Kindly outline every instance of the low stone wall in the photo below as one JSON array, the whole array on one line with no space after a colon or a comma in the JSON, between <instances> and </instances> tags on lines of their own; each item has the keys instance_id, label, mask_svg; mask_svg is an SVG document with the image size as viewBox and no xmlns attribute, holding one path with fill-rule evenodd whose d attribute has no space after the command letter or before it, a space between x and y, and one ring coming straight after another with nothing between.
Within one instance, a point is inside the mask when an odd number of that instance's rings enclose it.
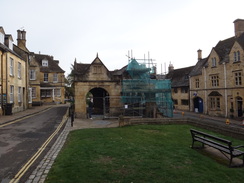
<instances>
[{"instance_id":1,"label":"low stone wall","mask_svg":"<svg viewBox=\"0 0 244 183\"><path fill-rule=\"evenodd\" d=\"M229 136L243 140L244 140L244 128L236 126L226 125L224 122L223 124L216 122L212 122L198 118L200 119L184 118L134 118L124 117L120 117L119 120L119 127L131 125L151 124L187 124L199 127L205 129L213 131L224 135Z\"/></svg>"}]
</instances>

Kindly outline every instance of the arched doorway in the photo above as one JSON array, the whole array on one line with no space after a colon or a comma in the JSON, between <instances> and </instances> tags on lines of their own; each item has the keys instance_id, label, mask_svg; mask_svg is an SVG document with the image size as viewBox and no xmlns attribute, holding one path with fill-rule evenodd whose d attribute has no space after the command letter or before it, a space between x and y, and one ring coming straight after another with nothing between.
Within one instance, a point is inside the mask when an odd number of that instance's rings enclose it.
<instances>
[{"instance_id":1,"label":"arched doorway","mask_svg":"<svg viewBox=\"0 0 244 183\"><path fill-rule=\"evenodd\" d=\"M242 111L243 107L243 101L241 97L236 97L237 107L238 117L242 117L243 113L243 109Z\"/></svg>"},{"instance_id":2,"label":"arched doorway","mask_svg":"<svg viewBox=\"0 0 244 183\"><path fill-rule=\"evenodd\" d=\"M89 92L92 96L93 97L93 101L94 105L93 114L98 115L103 115L105 111L103 110L108 109L109 109L110 102L109 99L109 94L105 89L98 87L100 88L94 88L89 91Z\"/></svg>"},{"instance_id":3,"label":"arched doorway","mask_svg":"<svg viewBox=\"0 0 244 183\"><path fill-rule=\"evenodd\" d=\"M194 111L196 112L203 113L203 99L199 97L195 97L193 100L194 104Z\"/></svg>"}]
</instances>

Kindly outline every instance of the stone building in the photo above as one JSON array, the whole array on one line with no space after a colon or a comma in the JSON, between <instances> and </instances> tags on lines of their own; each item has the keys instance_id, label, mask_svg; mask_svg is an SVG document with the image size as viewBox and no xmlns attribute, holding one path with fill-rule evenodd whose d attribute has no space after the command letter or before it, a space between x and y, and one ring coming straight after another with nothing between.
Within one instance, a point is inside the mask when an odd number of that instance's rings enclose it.
<instances>
[{"instance_id":1,"label":"stone building","mask_svg":"<svg viewBox=\"0 0 244 183\"><path fill-rule=\"evenodd\" d=\"M75 99L75 111L76 117L86 118L87 108L87 98L92 96L94 103L94 108L93 113L98 114L104 114L105 108L109 108L113 110L114 109L121 105L120 100L111 100L111 98L116 98L120 97L121 93L121 84L122 78L126 75L125 71L126 67L121 68L123 69L113 71L109 71L97 55L93 62L90 64L86 64L74 62L74 77Z\"/></svg>"},{"instance_id":2,"label":"stone building","mask_svg":"<svg viewBox=\"0 0 244 183\"><path fill-rule=\"evenodd\" d=\"M13 39L11 35L5 33L3 27L0 27L0 76L1 80L0 87L0 95L1 107L0 114L10 114L21 111L25 110L28 106L28 84L27 80L28 64L28 58L24 57L20 53L21 48L13 44Z\"/></svg>"},{"instance_id":3,"label":"stone building","mask_svg":"<svg viewBox=\"0 0 244 183\"><path fill-rule=\"evenodd\" d=\"M219 41L215 47L213 47L208 57L206 58L202 58L202 51L198 49L198 61L194 68L190 74L190 110L200 112L214 116L233 117L242 117L244 109L243 103L244 95L244 85L243 81L244 67L244 19L238 19L234 21L235 36Z\"/></svg>"},{"instance_id":4,"label":"stone building","mask_svg":"<svg viewBox=\"0 0 244 183\"><path fill-rule=\"evenodd\" d=\"M29 79L32 92L32 105L39 105L47 103L64 103L65 95L65 85L64 80L65 76L64 75L65 71L60 68L59 65L59 61L53 59L53 56L46 55L42 54L38 54L32 53L31 56L29 71Z\"/></svg>"},{"instance_id":5,"label":"stone building","mask_svg":"<svg viewBox=\"0 0 244 183\"><path fill-rule=\"evenodd\" d=\"M174 69L173 65L171 63L169 66L169 71L167 75L166 74L166 79L170 79L171 81L171 87L172 99L174 103L174 108L180 110L186 110L188 111L190 107L189 95L190 91L189 84L189 75L192 70L194 67L195 66L185 67L187 68Z\"/></svg>"}]
</instances>

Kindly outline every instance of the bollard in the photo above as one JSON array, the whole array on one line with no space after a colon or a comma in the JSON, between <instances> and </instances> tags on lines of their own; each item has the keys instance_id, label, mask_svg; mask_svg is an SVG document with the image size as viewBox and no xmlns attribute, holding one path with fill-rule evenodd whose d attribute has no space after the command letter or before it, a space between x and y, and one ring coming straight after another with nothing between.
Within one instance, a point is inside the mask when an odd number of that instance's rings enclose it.
<instances>
[{"instance_id":1,"label":"bollard","mask_svg":"<svg viewBox=\"0 0 244 183\"><path fill-rule=\"evenodd\" d=\"M72 112L71 115L71 127L73 127L74 116L74 112Z\"/></svg>"},{"instance_id":2,"label":"bollard","mask_svg":"<svg viewBox=\"0 0 244 183\"><path fill-rule=\"evenodd\" d=\"M226 119L226 124L229 125L230 124L230 120L228 119Z\"/></svg>"}]
</instances>

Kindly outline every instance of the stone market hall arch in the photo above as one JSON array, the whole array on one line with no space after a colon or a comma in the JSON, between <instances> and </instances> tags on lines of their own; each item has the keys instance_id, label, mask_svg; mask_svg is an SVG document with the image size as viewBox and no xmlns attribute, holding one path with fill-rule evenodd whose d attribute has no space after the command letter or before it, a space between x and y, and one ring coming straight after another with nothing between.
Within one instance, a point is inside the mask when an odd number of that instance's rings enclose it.
<instances>
[{"instance_id":1,"label":"stone market hall arch","mask_svg":"<svg viewBox=\"0 0 244 183\"><path fill-rule=\"evenodd\" d=\"M121 68L123 69L113 71L109 71L99 58L97 54L97 56L91 64L77 63L75 59L73 69L74 84L75 116L78 118L86 118L87 104L86 97L89 92L93 95L94 99L95 110L94 113L101 114L104 107L102 104L103 97L107 98L105 104L105 105L109 105L109 109L114 108L121 105L121 101L117 100L107 99L110 97L120 97L122 89L121 82L123 78L125 73L126 67Z\"/></svg>"},{"instance_id":2,"label":"stone market hall arch","mask_svg":"<svg viewBox=\"0 0 244 183\"><path fill-rule=\"evenodd\" d=\"M93 102L94 106L93 111L92 113L96 115L103 115L105 109L109 109L109 103L110 105L109 97L109 93L104 89L100 87L98 87L91 89L89 92L90 95L91 93L93 100Z\"/></svg>"}]
</instances>

